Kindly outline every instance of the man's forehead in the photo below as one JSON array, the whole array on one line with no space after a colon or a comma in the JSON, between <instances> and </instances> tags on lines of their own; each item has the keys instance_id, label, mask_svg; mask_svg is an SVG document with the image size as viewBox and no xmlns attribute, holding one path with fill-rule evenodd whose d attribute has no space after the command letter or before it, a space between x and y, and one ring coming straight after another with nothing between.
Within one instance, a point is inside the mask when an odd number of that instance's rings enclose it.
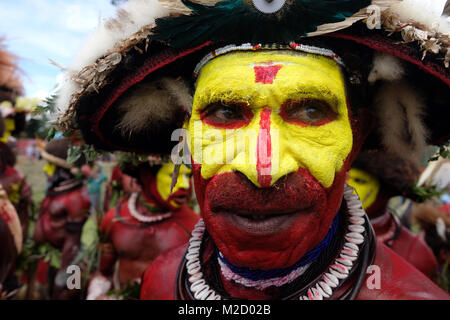
<instances>
[{"instance_id":1,"label":"man's forehead","mask_svg":"<svg viewBox=\"0 0 450 320\"><path fill-rule=\"evenodd\" d=\"M256 66L268 66L276 64L287 66L314 66L319 67L321 66L330 68L336 71L340 70L339 65L334 60L327 57L316 54L307 53L289 50L269 50L267 51L259 51L253 52L249 51L239 52L234 52L219 56L210 61L203 67L201 71L206 70L210 71L227 67L242 67L253 68Z\"/></svg>"}]
</instances>

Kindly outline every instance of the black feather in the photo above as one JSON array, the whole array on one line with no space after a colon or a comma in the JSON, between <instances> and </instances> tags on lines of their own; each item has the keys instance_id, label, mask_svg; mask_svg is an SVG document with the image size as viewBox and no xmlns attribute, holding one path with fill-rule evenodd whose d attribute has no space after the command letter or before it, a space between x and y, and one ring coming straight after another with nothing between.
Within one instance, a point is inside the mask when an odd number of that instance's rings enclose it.
<instances>
[{"instance_id":1,"label":"black feather","mask_svg":"<svg viewBox=\"0 0 450 320\"><path fill-rule=\"evenodd\" d=\"M219 2L214 6L206 6L186 0L181 1L194 12L189 15L156 19L157 25L150 39L164 41L175 47L194 46L202 44L208 41L234 43L239 44L247 42L254 43L288 43L299 39L308 33L316 30L318 26L328 23L340 22L370 4L371 0L294 0L279 11L273 14L265 14L241 0L226 0Z\"/></svg>"}]
</instances>

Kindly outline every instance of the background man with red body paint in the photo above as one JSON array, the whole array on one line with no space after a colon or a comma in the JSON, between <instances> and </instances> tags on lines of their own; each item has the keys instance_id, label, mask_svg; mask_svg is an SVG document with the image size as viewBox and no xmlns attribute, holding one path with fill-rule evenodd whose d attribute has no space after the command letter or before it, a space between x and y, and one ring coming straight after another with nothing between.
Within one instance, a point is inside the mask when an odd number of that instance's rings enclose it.
<instances>
[{"instance_id":1,"label":"background man with red body paint","mask_svg":"<svg viewBox=\"0 0 450 320\"><path fill-rule=\"evenodd\" d=\"M86 140L102 149L142 150L151 154L171 150L181 138L172 132L183 126L185 134L175 151L182 147L184 161L191 155L196 193L203 218L197 225L188 244L162 254L147 269L141 294L141 299L288 299L305 300L328 299L448 299L448 295L408 263L380 242L376 243L374 233L358 198L345 183L347 172L361 149L390 149L404 156L420 151L426 141L426 131L430 128L431 140L448 135L448 128L436 124L439 116L449 116L445 106L449 98L450 75L442 60L444 51L428 55L427 62L421 61L424 47L419 40L412 49L401 36L407 17L395 1L375 1L383 15L383 30L370 30L360 21L370 16L367 7L372 1L283 1L243 0L202 3L184 0L182 4L171 0L141 6L138 1L130 1L124 8L130 18L146 10L148 20L138 27L139 33L123 35L126 40L115 44L122 52L99 57L95 64L104 66L89 74L88 81L60 99L60 127L68 132L80 127ZM166 88L159 84L164 78L176 79L170 87L177 86L176 103L155 106L137 105L136 101L149 101ZM373 263L381 270L381 288L366 287L366 270ZM85 72L93 62L77 61L85 69L69 71L67 79L87 79ZM400 67L396 73L387 72L383 67L392 60ZM413 89L404 74L412 77L423 90ZM118 19L108 22L108 26L126 26L127 22ZM427 25L418 23L410 26L418 32ZM400 38L388 37L385 29ZM426 108L428 118L419 117ZM168 147L168 140L176 141Z\"/></svg>"},{"instance_id":2,"label":"background man with red body paint","mask_svg":"<svg viewBox=\"0 0 450 320\"><path fill-rule=\"evenodd\" d=\"M118 298L111 295L107 297L106 292L113 290L115 293L124 292L134 286L140 287L142 276L148 266L160 253L186 243L189 239L191 232L199 218L189 206L190 197L192 193L191 178L191 170L184 166L170 195L173 168L173 164L154 157L152 160L142 161L137 167L130 163L122 163L125 172L136 179L139 189L121 198L117 205L109 210L102 220L100 228L102 235L101 254L98 274L91 280L87 300Z\"/></svg>"}]
</instances>

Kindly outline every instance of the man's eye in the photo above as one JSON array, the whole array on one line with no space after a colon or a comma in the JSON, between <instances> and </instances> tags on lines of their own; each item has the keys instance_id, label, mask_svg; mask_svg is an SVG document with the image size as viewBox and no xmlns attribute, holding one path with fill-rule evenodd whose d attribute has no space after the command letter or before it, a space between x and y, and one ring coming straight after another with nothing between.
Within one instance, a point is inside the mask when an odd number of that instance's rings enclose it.
<instances>
[{"instance_id":1,"label":"man's eye","mask_svg":"<svg viewBox=\"0 0 450 320\"><path fill-rule=\"evenodd\" d=\"M285 121L294 123L318 126L325 124L334 120L337 118L337 114L334 112L327 102L317 99L307 99L303 100L297 101L290 100L285 103L282 107L281 114Z\"/></svg>"},{"instance_id":2,"label":"man's eye","mask_svg":"<svg viewBox=\"0 0 450 320\"><path fill-rule=\"evenodd\" d=\"M358 184L366 184L367 182L368 181L359 178L355 178L354 181Z\"/></svg>"},{"instance_id":3,"label":"man's eye","mask_svg":"<svg viewBox=\"0 0 450 320\"><path fill-rule=\"evenodd\" d=\"M227 104L219 102L210 105L204 109L201 115L202 120L211 125L217 127L236 128L241 127L249 123L253 117L253 113L251 112L246 104L234 103Z\"/></svg>"}]
</instances>

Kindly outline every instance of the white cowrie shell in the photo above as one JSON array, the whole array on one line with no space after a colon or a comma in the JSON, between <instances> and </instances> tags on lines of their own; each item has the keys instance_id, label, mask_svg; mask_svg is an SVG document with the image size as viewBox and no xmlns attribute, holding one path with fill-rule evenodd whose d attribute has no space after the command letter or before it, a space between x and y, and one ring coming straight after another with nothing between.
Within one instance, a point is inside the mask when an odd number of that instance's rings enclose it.
<instances>
[{"instance_id":1,"label":"white cowrie shell","mask_svg":"<svg viewBox=\"0 0 450 320\"><path fill-rule=\"evenodd\" d=\"M333 295L332 294L332 290L330 286L326 283L322 281L320 281L319 284L322 289L324 292L325 293L329 296Z\"/></svg>"},{"instance_id":2,"label":"white cowrie shell","mask_svg":"<svg viewBox=\"0 0 450 320\"><path fill-rule=\"evenodd\" d=\"M365 229L363 226L359 225L349 225L348 228L351 232L362 233L366 230Z\"/></svg>"},{"instance_id":3,"label":"white cowrie shell","mask_svg":"<svg viewBox=\"0 0 450 320\"><path fill-rule=\"evenodd\" d=\"M358 251L359 251L359 247L355 244L353 243L347 242L344 244L344 248L347 248L352 249Z\"/></svg>"},{"instance_id":4,"label":"white cowrie shell","mask_svg":"<svg viewBox=\"0 0 450 320\"><path fill-rule=\"evenodd\" d=\"M339 281L337 277L330 273L325 273L323 277L326 284L327 283L330 287L335 288L339 283Z\"/></svg>"},{"instance_id":5,"label":"white cowrie shell","mask_svg":"<svg viewBox=\"0 0 450 320\"><path fill-rule=\"evenodd\" d=\"M361 217L355 216L353 216L349 218L350 223L352 223L354 225L364 225L365 223L365 219Z\"/></svg>"},{"instance_id":6,"label":"white cowrie shell","mask_svg":"<svg viewBox=\"0 0 450 320\"><path fill-rule=\"evenodd\" d=\"M331 274L332 274L339 279L344 279L348 276L345 274L343 274L335 270L330 268L329 270Z\"/></svg>"},{"instance_id":7,"label":"white cowrie shell","mask_svg":"<svg viewBox=\"0 0 450 320\"><path fill-rule=\"evenodd\" d=\"M329 298L331 296L325 292L319 284L318 282L315 287L316 289L317 290L318 290L321 296L325 298Z\"/></svg>"},{"instance_id":8,"label":"white cowrie shell","mask_svg":"<svg viewBox=\"0 0 450 320\"><path fill-rule=\"evenodd\" d=\"M337 258L336 261L343 265L350 267L354 265L353 264L352 260L351 260L346 257L341 255L340 258Z\"/></svg>"}]
</instances>

